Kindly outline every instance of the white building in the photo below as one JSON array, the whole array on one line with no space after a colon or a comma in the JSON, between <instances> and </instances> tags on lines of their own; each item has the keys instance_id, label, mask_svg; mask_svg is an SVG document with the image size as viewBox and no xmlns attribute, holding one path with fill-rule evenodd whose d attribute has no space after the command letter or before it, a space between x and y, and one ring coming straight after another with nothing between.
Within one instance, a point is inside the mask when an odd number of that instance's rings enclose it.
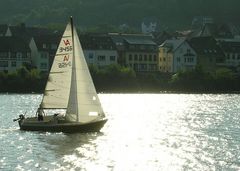
<instances>
[{"instance_id":1,"label":"white building","mask_svg":"<svg viewBox=\"0 0 240 171\"><path fill-rule=\"evenodd\" d=\"M195 51L193 49L188 43L185 39L175 39L173 40L166 40L163 44L159 46L159 59L158 57L159 63L158 61L159 67L159 71L164 72L174 73L181 70L187 70L194 69L197 63L197 55Z\"/></svg>"},{"instance_id":2,"label":"white building","mask_svg":"<svg viewBox=\"0 0 240 171\"><path fill-rule=\"evenodd\" d=\"M30 45L32 60L32 65L42 72L47 72L50 70L55 54L60 40L60 36L52 35L48 35L44 36L35 36L31 41L29 47Z\"/></svg>"},{"instance_id":3,"label":"white building","mask_svg":"<svg viewBox=\"0 0 240 171\"><path fill-rule=\"evenodd\" d=\"M20 38L14 37L0 37L0 71L11 72L15 71L22 66L27 66L31 64L31 51L28 45L27 41Z\"/></svg>"},{"instance_id":4,"label":"white building","mask_svg":"<svg viewBox=\"0 0 240 171\"><path fill-rule=\"evenodd\" d=\"M86 60L89 65L95 65L101 67L113 64L117 64L118 56L118 55L115 44L113 42L110 36L104 35L80 35L80 39L85 57Z\"/></svg>"},{"instance_id":5,"label":"white building","mask_svg":"<svg viewBox=\"0 0 240 171\"><path fill-rule=\"evenodd\" d=\"M142 23L141 24L142 33L147 34L155 32L157 28L158 24L157 19L154 17L147 17L145 18L144 18Z\"/></svg>"}]
</instances>

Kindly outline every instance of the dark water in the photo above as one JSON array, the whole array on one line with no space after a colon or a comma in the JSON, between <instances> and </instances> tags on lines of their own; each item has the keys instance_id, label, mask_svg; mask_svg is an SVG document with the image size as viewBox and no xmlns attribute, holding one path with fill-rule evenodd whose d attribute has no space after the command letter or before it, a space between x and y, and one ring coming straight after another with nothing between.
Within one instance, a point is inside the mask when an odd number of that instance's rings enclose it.
<instances>
[{"instance_id":1,"label":"dark water","mask_svg":"<svg viewBox=\"0 0 240 171\"><path fill-rule=\"evenodd\" d=\"M46 133L20 131L17 124L12 122L12 119L17 117L21 113L27 111L27 115L34 114L41 100L41 95L10 95L0 94L0 170L75 170L100 171L98 170L137 171L142 170L146 171L165 170L240 170L240 95L228 95L168 94L101 94L100 99L109 120L100 133L82 134Z\"/></svg>"}]
</instances>

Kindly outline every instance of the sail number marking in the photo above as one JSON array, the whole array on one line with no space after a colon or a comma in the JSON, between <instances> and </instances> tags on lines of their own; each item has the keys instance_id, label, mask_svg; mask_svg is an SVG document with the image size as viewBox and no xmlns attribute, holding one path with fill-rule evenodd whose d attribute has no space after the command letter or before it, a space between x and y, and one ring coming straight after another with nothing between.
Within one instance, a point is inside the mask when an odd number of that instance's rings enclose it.
<instances>
[{"instance_id":1,"label":"sail number marking","mask_svg":"<svg viewBox=\"0 0 240 171\"><path fill-rule=\"evenodd\" d=\"M60 47L59 50L60 53L65 52L69 52L73 50L72 46L69 40L67 39L62 41L64 42L63 43L65 47Z\"/></svg>"},{"instance_id":2,"label":"sail number marking","mask_svg":"<svg viewBox=\"0 0 240 171\"><path fill-rule=\"evenodd\" d=\"M59 63L58 64L59 69L60 68L64 68L69 66L70 68L71 64L71 61L69 61L69 55L64 55L63 60L63 62Z\"/></svg>"},{"instance_id":3,"label":"sail number marking","mask_svg":"<svg viewBox=\"0 0 240 171\"><path fill-rule=\"evenodd\" d=\"M67 39L65 40L63 40L63 47L62 45L59 49L59 53L68 52L72 51L73 49L73 48L69 40ZM71 65L71 61L69 61L69 55L64 55L63 60L62 62L58 63L58 67L60 68L64 68L72 66Z\"/></svg>"}]
</instances>

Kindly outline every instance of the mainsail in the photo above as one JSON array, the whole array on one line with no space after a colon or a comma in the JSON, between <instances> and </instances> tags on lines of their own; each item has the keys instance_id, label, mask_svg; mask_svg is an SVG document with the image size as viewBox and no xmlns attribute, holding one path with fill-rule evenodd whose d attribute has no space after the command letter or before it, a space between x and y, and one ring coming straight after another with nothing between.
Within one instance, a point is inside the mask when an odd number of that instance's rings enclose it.
<instances>
[{"instance_id":1,"label":"mainsail","mask_svg":"<svg viewBox=\"0 0 240 171\"><path fill-rule=\"evenodd\" d=\"M73 55L72 50L73 52L72 44L72 40L71 23L68 23L65 30L56 53L50 72L43 98L40 108L49 109L62 109L67 108L68 100L69 98L70 86L72 70L72 57Z\"/></svg>"}]
</instances>

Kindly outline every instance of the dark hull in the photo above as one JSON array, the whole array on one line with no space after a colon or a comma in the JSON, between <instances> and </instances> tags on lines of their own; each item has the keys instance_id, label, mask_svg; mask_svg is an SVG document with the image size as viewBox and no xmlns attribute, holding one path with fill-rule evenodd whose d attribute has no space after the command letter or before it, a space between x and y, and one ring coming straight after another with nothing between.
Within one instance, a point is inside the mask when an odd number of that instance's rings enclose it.
<instances>
[{"instance_id":1,"label":"dark hull","mask_svg":"<svg viewBox=\"0 0 240 171\"><path fill-rule=\"evenodd\" d=\"M107 119L103 119L101 120L95 121L88 123L79 123L75 122L67 123L60 123L42 122L33 122L35 123L29 122L19 121L19 125L21 130L30 131L34 131L53 132L58 132L73 133L80 132L78 133L95 132L99 132L100 130L104 125L107 121Z\"/></svg>"}]
</instances>

